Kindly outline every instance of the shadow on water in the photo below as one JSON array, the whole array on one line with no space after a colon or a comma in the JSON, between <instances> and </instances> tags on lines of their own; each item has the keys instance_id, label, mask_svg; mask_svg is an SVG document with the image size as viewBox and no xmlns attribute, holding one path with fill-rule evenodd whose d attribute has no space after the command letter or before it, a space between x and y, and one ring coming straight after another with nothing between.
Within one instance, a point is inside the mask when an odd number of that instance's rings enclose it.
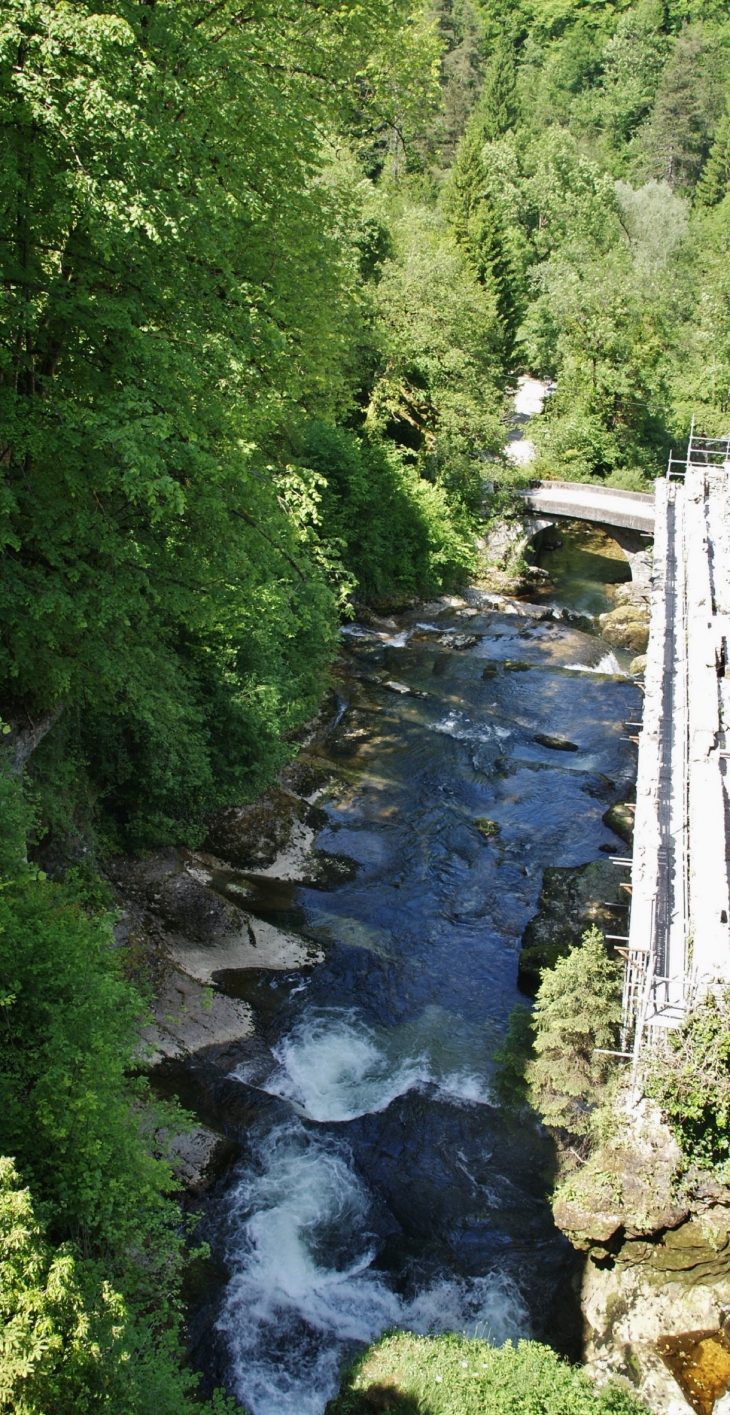
<instances>
[{"instance_id":1,"label":"shadow on water","mask_svg":"<svg viewBox=\"0 0 730 1415\"><path fill-rule=\"evenodd\" d=\"M211 1384L222 1381L256 1415L321 1415L345 1363L387 1328L466 1331L495 1341L534 1335L574 1359L581 1353L580 1282L583 1261L554 1226L548 1198L555 1159L552 1143L533 1115L504 1113L492 1094L493 1057L518 994L517 964L522 932L535 911L545 868L586 864L616 842L601 817L632 780L636 763L623 724L637 713L639 692L603 641L551 610L540 620L435 603L399 616L391 628L357 626L343 634L345 712L326 744L310 750L338 775L319 805L327 816L316 847L358 865L336 888L262 886L257 906L322 947L324 963L292 973L218 973L215 985L253 1006L257 1035L239 1046L224 1067L200 1055L187 1068L179 1094L238 1147L239 1156L200 1203L212 1259L198 1273L190 1311L191 1358ZM603 609L604 585L619 577L612 549L602 557L600 538L562 533L560 603L569 600L571 553L576 557L577 603L586 614L586 586ZM460 649L449 644L467 631L471 639ZM570 752L550 747L555 739L575 745Z\"/></svg>"}]
</instances>

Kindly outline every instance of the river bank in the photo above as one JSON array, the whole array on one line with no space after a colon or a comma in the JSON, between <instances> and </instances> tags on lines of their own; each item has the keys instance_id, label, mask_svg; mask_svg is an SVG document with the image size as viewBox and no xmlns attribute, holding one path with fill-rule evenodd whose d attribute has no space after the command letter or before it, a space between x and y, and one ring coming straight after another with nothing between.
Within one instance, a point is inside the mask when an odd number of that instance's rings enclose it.
<instances>
[{"instance_id":1,"label":"river bank","mask_svg":"<svg viewBox=\"0 0 730 1415\"><path fill-rule=\"evenodd\" d=\"M201 1122L193 1135L175 1142L176 1164L213 1255L194 1264L188 1282L191 1354L211 1384L221 1380L259 1415L299 1408L320 1415L343 1363L388 1326L544 1339L602 1380L618 1375L637 1389L657 1415L712 1410L697 1381L724 1380L722 1325L730 1305L726 1195L701 1188L682 1204L676 1198L677 1149L655 1116L598 1164L603 1178L550 1209L550 1191L561 1160L539 1125L514 1125L491 1098L491 1060L512 1005L591 923L621 934L620 880L608 857L630 844L634 753L623 724L637 712L638 694L628 673L632 650L612 651L596 633L618 563L593 531L577 528L546 552L556 597L532 602L477 589L388 616L371 612L345 629L332 693L281 783L252 805L220 813L201 849L112 862L109 870L125 906L119 937L150 963L156 989L155 1017L142 1040L157 1093L179 1096ZM681 1336L690 1355L669 1348Z\"/></svg>"}]
</instances>

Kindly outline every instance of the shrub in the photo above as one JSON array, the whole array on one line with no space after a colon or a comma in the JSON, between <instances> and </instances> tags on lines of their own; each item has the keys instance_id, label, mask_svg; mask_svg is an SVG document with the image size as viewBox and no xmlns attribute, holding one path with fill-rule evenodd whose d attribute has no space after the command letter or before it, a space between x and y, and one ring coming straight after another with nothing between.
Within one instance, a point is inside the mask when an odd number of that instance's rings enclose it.
<instances>
[{"instance_id":1,"label":"shrub","mask_svg":"<svg viewBox=\"0 0 730 1415\"><path fill-rule=\"evenodd\" d=\"M682 1026L668 1034L666 1045L651 1057L644 1083L647 1093L657 1100L686 1158L703 1168L720 1165L730 1173L730 989L718 998L709 994L691 1010Z\"/></svg>"}]
</instances>

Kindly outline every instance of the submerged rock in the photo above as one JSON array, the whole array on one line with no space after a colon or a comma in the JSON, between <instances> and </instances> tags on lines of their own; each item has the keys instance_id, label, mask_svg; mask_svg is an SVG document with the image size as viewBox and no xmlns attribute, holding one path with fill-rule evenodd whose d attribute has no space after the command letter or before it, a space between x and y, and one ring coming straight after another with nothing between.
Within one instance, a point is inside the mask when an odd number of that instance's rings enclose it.
<instances>
[{"instance_id":1,"label":"submerged rock","mask_svg":"<svg viewBox=\"0 0 730 1415\"><path fill-rule=\"evenodd\" d=\"M533 740L539 745L552 750L567 752L576 752L580 750L579 746L565 739L547 734L539 733L533 735Z\"/></svg>"},{"instance_id":2,"label":"submerged rock","mask_svg":"<svg viewBox=\"0 0 730 1415\"><path fill-rule=\"evenodd\" d=\"M487 839L500 835L501 828L497 822L487 817L478 817L474 819L474 825L482 836Z\"/></svg>"}]
</instances>

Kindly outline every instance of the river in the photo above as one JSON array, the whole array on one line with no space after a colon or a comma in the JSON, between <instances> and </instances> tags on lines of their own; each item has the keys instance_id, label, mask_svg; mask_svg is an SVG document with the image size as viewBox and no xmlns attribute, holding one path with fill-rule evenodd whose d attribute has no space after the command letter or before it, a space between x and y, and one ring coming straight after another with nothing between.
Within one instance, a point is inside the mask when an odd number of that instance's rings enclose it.
<instances>
[{"instance_id":1,"label":"river","mask_svg":"<svg viewBox=\"0 0 730 1415\"><path fill-rule=\"evenodd\" d=\"M546 1196L553 1150L536 1120L504 1116L491 1093L492 1058L514 1004L520 935L536 908L544 867L581 865L618 843L601 818L634 777L635 753L623 726L639 709L639 690L626 673L628 658L599 639L589 618L610 607L605 583L626 577L627 565L601 533L575 528L540 559L554 580L539 597L543 619L442 599L380 623L352 624L343 633L340 722L310 755L329 780L317 803L327 814L316 846L358 864L330 891L261 882L260 912L324 950L324 962L286 974L254 970L223 980L232 992L253 1002L258 1019L256 1040L244 1043L219 1103L244 1156L205 1200L203 1230L222 1280L199 1304L192 1358L257 1415L320 1415L336 1388L342 1362L390 1326L426 1331L458 1329L499 1342L525 1335L545 1337L570 1351L575 1310L570 1281L576 1256L553 1224ZM537 734L568 738L579 750L559 752L534 741Z\"/></svg>"}]
</instances>

